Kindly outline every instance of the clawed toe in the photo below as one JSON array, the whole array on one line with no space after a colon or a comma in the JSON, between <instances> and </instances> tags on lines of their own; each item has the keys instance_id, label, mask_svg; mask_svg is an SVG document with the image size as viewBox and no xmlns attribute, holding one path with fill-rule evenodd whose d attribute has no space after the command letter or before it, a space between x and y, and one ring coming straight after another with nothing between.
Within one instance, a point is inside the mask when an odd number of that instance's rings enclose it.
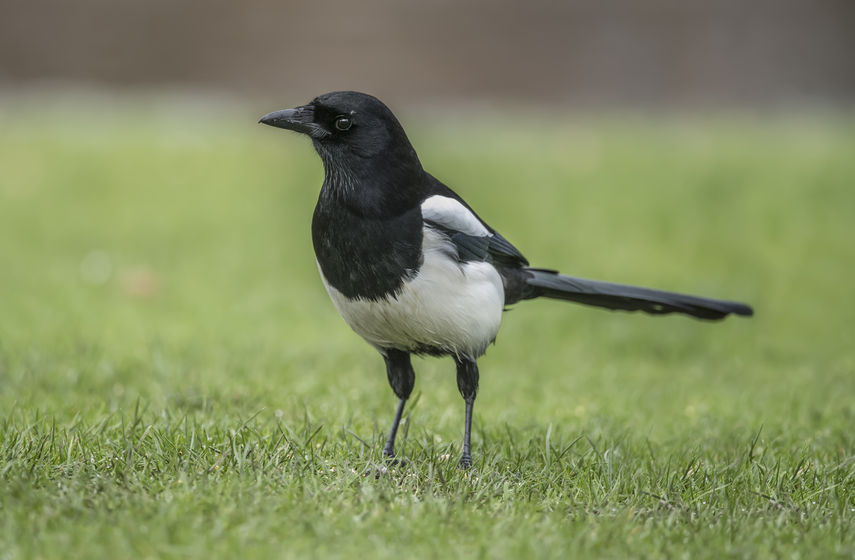
<instances>
[{"instance_id":1,"label":"clawed toe","mask_svg":"<svg viewBox=\"0 0 855 560\"><path fill-rule=\"evenodd\" d=\"M384 455L384 462L387 467L403 467L407 465L407 461L405 459L397 457L393 455Z\"/></svg>"}]
</instances>

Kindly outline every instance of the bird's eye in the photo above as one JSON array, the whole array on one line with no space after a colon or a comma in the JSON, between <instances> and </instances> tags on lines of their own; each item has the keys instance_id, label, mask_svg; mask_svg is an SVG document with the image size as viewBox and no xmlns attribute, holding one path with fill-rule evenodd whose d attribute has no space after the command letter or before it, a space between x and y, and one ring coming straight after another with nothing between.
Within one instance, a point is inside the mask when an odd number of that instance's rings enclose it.
<instances>
[{"instance_id":1,"label":"bird's eye","mask_svg":"<svg viewBox=\"0 0 855 560\"><path fill-rule=\"evenodd\" d=\"M352 119L347 116L338 116L335 121L335 128L340 131L345 131L351 128L352 124Z\"/></svg>"}]
</instances>

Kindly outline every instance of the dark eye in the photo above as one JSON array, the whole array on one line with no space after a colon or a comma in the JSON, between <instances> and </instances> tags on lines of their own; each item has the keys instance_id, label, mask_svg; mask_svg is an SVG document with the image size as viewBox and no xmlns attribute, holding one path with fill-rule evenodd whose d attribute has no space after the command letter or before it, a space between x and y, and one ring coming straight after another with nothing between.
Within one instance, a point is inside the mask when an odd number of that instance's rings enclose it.
<instances>
[{"instance_id":1,"label":"dark eye","mask_svg":"<svg viewBox=\"0 0 855 560\"><path fill-rule=\"evenodd\" d=\"M335 123L335 128L340 131L345 131L351 128L352 124L352 118L343 115L336 118Z\"/></svg>"}]
</instances>

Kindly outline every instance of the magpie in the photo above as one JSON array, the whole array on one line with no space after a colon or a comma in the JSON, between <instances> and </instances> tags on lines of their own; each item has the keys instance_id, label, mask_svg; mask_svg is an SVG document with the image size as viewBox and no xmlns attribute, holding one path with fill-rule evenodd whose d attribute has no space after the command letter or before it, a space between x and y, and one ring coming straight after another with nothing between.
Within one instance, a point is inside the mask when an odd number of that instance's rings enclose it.
<instances>
[{"instance_id":1,"label":"magpie","mask_svg":"<svg viewBox=\"0 0 855 560\"><path fill-rule=\"evenodd\" d=\"M754 311L746 304L567 276L549 269L531 267L521 252L477 215L457 193L423 169L416 152L397 118L379 99L367 94L351 91L326 92L305 105L269 113L258 122L308 135L322 161L325 174L311 224L312 239L321 278L332 302L346 323L384 357L389 384L399 400L383 455L394 461L396 435L406 402L412 391L415 379L411 355L450 356L456 364L458 388L465 402L464 442L459 465L468 468L472 465L470 438L473 407L479 383L477 360L495 340L506 306L540 296L615 310L642 311L652 314L680 313L701 319L716 320L731 314L751 316Z\"/></svg>"}]
</instances>

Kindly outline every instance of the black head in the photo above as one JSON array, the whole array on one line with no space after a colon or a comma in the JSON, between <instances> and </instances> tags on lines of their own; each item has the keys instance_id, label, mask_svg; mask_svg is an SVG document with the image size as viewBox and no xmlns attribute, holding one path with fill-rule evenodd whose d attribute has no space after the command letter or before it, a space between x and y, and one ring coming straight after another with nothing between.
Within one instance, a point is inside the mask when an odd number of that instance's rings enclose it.
<instances>
[{"instance_id":1,"label":"black head","mask_svg":"<svg viewBox=\"0 0 855 560\"><path fill-rule=\"evenodd\" d=\"M394 114L378 99L370 95L352 91L336 91L319 96L306 105L271 113L261 118L259 123L303 133L311 137L317 150L324 159L329 156L348 159L350 157L369 158L392 151L398 151L403 147L413 151L404 131Z\"/></svg>"},{"instance_id":2,"label":"black head","mask_svg":"<svg viewBox=\"0 0 855 560\"><path fill-rule=\"evenodd\" d=\"M320 199L332 198L341 201L365 214L380 215L394 215L415 206L422 200L426 175L402 127L391 111L375 97L360 92L343 91L324 94L303 106L271 113L261 118L261 123L309 135L324 164L325 176Z\"/></svg>"}]
</instances>

